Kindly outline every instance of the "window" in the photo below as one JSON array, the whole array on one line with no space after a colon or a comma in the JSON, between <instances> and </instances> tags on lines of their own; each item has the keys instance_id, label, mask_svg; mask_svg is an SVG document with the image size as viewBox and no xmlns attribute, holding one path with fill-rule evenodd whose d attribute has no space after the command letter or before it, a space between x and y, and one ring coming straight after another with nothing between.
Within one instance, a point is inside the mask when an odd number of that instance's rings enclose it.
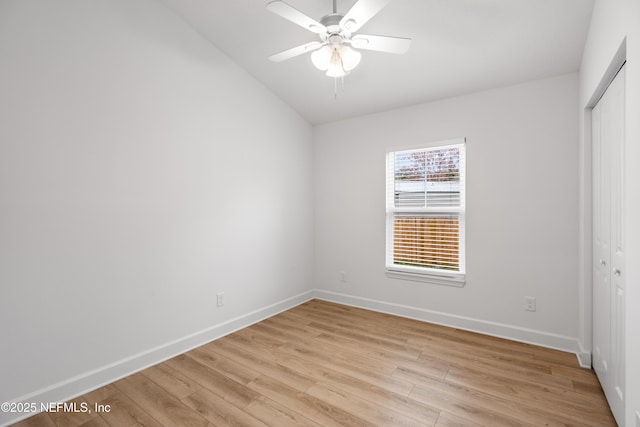
<instances>
[{"instance_id":1,"label":"window","mask_svg":"<svg viewBox=\"0 0 640 427\"><path fill-rule=\"evenodd\" d=\"M387 156L387 187L386 208L387 224L386 267L388 275L459 285L464 284L465 264L464 242L465 216L465 143L463 139L436 146L412 150L389 152Z\"/></svg>"}]
</instances>

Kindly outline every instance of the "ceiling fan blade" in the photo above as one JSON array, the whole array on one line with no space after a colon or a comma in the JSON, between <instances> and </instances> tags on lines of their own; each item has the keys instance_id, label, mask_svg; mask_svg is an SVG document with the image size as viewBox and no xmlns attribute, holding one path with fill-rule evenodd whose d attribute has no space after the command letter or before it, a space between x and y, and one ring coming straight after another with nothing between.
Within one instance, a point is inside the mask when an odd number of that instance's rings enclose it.
<instances>
[{"instance_id":1,"label":"ceiling fan blade","mask_svg":"<svg viewBox=\"0 0 640 427\"><path fill-rule=\"evenodd\" d=\"M366 23L390 2L392 0L358 0L340 21L340 27L352 33L356 31Z\"/></svg>"},{"instance_id":2,"label":"ceiling fan blade","mask_svg":"<svg viewBox=\"0 0 640 427\"><path fill-rule=\"evenodd\" d=\"M407 38L371 35L365 35L362 34L353 36L350 41L353 48L399 54L403 54L407 52L411 44L411 39Z\"/></svg>"},{"instance_id":3,"label":"ceiling fan blade","mask_svg":"<svg viewBox=\"0 0 640 427\"><path fill-rule=\"evenodd\" d=\"M320 42L309 42L311 43L304 44L273 55L268 58L274 62L280 62L303 54L318 49L324 45Z\"/></svg>"},{"instance_id":4,"label":"ceiling fan blade","mask_svg":"<svg viewBox=\"0 0 640 427\"><path fill-rule=\"evenodd\" d=\"M323 34L327 31L326 27L322 24L311 18L284 2L279 0L275 0L267 4L266 9L300 26L314 33Z\"/></svg>"}]
</instances>

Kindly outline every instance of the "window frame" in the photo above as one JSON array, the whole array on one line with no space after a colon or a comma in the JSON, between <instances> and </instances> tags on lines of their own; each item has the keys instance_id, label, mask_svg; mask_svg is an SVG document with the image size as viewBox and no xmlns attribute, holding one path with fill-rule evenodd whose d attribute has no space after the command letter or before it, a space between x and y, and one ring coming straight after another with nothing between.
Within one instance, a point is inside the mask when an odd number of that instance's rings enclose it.
<instances>
[{"instance_id":1,"label":"window frame","mask_svg":"<svg viewBox=\"0 0 640 427\"><path fill-rule=\"evenodd\" d=\"M466 138L459 138L450 140L435 142L411 147L386 149L386 175L385 184L386 220L385 269L387 277L451 286L462 287L466 282L466 188ZM405 207L399 208L395 206L395 169L389 162L395 163L395 155L399 153L417 151L429 151L448 148L455 146L461 148L460 163L460 207L423 207L417 208ZM443 269L397 265L393 263L394 253L394 219L397 214L415 214L420 215L429 214L456 215L459 221L458 258L459 271L450 271Z\"/></svg>"}]
</instances>

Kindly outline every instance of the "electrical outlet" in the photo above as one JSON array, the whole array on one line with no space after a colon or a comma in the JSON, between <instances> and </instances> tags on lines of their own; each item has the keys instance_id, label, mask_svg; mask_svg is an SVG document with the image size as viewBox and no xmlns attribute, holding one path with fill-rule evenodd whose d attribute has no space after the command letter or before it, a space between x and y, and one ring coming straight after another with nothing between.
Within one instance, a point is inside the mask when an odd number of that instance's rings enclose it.
<instances>
[{"instance_id":1,"label":"electrical outlet","mask_svg":"<svg viewBox=\"0 0 640 427\"><path fill-rule=\"evenodd\" d=\"M221 292L217 294L217 307L221 307L224 306L224 292Z\"/></svg>"},{"instance_id":2,"label":"electrical outlet","mask_svg":"<svg viewBox=\"0 0 640 427\"><path fill-rule=\"evenodd\" d=\"M343 283L347 282L346 272L342 271L340 271L339 274L340 282L344 282Z\"/></svg>"},{"instance_id":3,"label":"electrical outlet","mask_svg":"<svg viewBox=\"0 0 640 427\"><path fill-rule=\"evenodd\" d=\"M525 310L535 312L536 310L536 298L534 297L525 297Z\"/></svg>"}]
</instances>

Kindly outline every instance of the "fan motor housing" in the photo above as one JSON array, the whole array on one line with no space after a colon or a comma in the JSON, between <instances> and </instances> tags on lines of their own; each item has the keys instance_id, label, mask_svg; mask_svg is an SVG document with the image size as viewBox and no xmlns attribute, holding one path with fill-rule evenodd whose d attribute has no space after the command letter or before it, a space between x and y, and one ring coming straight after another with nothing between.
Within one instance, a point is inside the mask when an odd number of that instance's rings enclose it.
<instances>
[{"instance_id":1,"label":"fan motor housing","mask_svg":"<svg viewBox=\"0 0 640 427\"><path fill-rule=\"evenodd\" d=\"M327 28L329 34L335 34L340 33L341 29L339 24L343 17L343 15L335 13L331 13L321 18L320 22Z\"/></svg>"}]
</instances>

